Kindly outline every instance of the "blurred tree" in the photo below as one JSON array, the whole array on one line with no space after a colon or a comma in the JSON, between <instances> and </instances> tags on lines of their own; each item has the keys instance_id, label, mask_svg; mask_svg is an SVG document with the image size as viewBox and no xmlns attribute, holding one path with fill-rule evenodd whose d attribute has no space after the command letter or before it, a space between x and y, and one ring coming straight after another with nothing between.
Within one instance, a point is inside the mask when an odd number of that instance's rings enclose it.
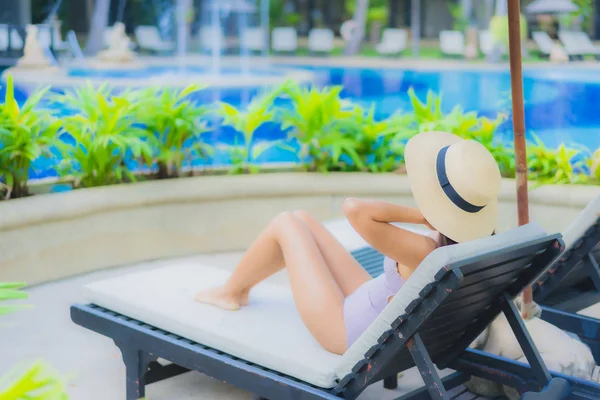
<instances>
[{"instance_id":1,"label":"blurred tree","mask_svg":"<svg viewBox=\"0 0 600 400\"><path fill-rule=\"evenodd\" d=\"M369 5L369 0L356 0L356 7L353 19L354 23L354 27L353 31L352 36L348 41L344 53L347 55L352 55L356 54L359 50L363 39L365 35L366 26L367 12Z\"/></svg>"},{"instance_id":2,"label":"blurred tree","mask_svg":"<svg viewBox=\"0 0 600 400\"><path fill-rule=\"evenodd\" d=\"M52 10L54 5L58 0L31 0L31 20L33 24L39 24L45 21L49 14Z\"/></svg>"},{"instance_id":3,"label":"blurred tree","mask_svg":"<svg viewBox=\"0 0 600 400\"><path fill-rule=\"evenodd\" d=\"M377 44L379 42L381 35L381 31L389 19L389 14L387 6L370 6L367 15L367 24L370 34L370 40L373 44Z\"/></svg>"},{"instance_id":4,"label":"blurred tree","mask_svg":"<svg viewBox=\"0 0 600 400\"><path fill-rule=\"evenodd\" d=\"M294 3L287 0L270 0L269 6L270 6L269 14L270 28L281 26L290 26L295 27L299 23L301 19L300 15L295 7Z\"/></svg>"},{"instance_id":5,"label":"blurred tree","mask_svg":"<svg viewBox=\"0 0 600 400\"><path fill-rule=\"evenodd\" d=\"M448 1L448 9L453 19L453 24L452 29L459 31L464 32L468 26L469 21L465 18L462 5L460 2L454 3Z\"/></svg>"},{"instance_id":6,"label":"blurred tree","mask_svg":"<svg viewBox=\"0 0 600 400\"><path fill-rule=\"evenodd\" d=\"M571 14L574 18L582 18L582 30L588 31L591 29L593 20L594 12L594 0L573 0L573 3L579 7L579 10Z\"/></svg>"},{"instance_id":7,"label":"blurred tree","mask_svg":"<svg viewBox=\"0 0 600 400\"><path fill-rule=\"evenodd\" d=\"M89 55L94 55L104 48L104 32L108 25L108 21L110 6L110 0L94 0L94 6L88 38L86 45L85 52Z\"/></svg>"}]
</instances>

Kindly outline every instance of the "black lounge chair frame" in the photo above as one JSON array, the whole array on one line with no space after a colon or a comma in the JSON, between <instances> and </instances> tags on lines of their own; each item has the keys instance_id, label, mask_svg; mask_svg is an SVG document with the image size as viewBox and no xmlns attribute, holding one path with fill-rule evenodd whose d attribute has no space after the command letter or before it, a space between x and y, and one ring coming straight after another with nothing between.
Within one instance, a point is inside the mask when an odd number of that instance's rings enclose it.
<instances>
[{"instance_id":1,"label":"black lounge chair frame","mask_svg":"<svg viewBox=\"0 0 600 400\"><path fill-rule=\"evenodd\" d=\"M600 216L569 249L563 252L560 256L536 281L533 285L533 293L534 299L542 308L542 319L564 330L575 334L590 347L596 361L600 363L600 320L573 313L599 301L600 301L600 269L598 258L600 251ZM569 292L569 283L578 281L589 276L595 291L582 294L577 293L575 298L565 301L563 292Z\"/></svg>"},{"instance_id":2,"label":"black lounge chair frame","mask_svg":"<svg viewBox=\"0 0 600 400\"><path fill-rule=\"evenodd\" d=\"M398 317L390 330L383 333L377 342L355 366L350 374L342 379L334 389L323 389L267 369L95 305L74 305L71 309L71 318L75 323L113 339L121 351L126 368L126 400L137 400L145 395L145 385L193 370L232 384L267 399L355 399L370 385L416 365L425 381L428 394L432 399L450 399L449 390L458 385L471 375L495 381L515 388L526 396L534 396L541 391L544 399L578 399L599 398L600 386L566 376L549 373L540 357L511 300L536 278L563 251L563 243L558 234L544 237L456 262L441 269L434 279L406 309L406 313ZM500 312L504 312L531 366L466 348ZM461 372L442 382L434 367L434 363L439 368L451 368ZM157 362L159 357L173 363L164 366Z\"/></svg>"},{"instance_id":3,"label":"black lounge chair frame","mask_svg":"<svg viewBox=\"0 0 600 400\"><path fill-rule=\"evenodd\" d=\"M564 300L563 296L553 296L562 289L566 289L576 282L589 277L593 285L596 292L600 292L600 269L597 256L600 255L600 217L590 225L581 237L577 239L569 249L562 253L559 259L546 271L541 275L533 286L533 290L534 300L541 304L545 303L552 305L565 311L578 311L577 309L573 310L568 306L563 306ZM590 305L600 300L600 295L598 295L584 306Z\"/></svg>"}]
</instances>

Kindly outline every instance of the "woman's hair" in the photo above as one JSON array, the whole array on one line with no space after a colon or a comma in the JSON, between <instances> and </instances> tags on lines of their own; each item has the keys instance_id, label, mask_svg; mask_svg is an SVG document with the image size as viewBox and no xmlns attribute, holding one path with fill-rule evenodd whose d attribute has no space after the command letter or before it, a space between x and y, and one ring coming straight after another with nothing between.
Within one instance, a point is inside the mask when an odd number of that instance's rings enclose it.
<instances>
[{"instance_id":1,"label":"woman's hair","mask_svg":"<svg viewBox=\"0 0 600 400\"><path fill-rule=\"evenodd\" d=\"M440 233L440 247L442 247L457 244L457 242Z\"/></svg>"},{"instance_id":2,"label":"woman's hair","mask_svg":"<svg viewBox=\"0 0 600 400\"><path fill-rule=\"evenodd\" d=\"M440 233L440 247L442 247L457 244L457 242ZM495 231L493 231L491 235L492 236L496 235L495 234Z\"/></svg>"}]
</instances>

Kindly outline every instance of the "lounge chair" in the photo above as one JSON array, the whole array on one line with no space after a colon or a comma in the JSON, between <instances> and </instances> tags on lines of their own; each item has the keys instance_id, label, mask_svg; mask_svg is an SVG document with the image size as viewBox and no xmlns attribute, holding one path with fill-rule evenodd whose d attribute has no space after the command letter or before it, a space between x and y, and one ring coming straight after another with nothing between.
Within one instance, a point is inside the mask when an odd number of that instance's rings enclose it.
<instances>
[{"instance_id":1,"label":"lounge chair","mask_svg":"<svg viewBox=\"0 0 600 400\"><path fill-rule=\"evenodd\" d=\"M564 311L577 311L600 301L600 271L597 266L597 260L600 260L600 195L593 199L563 233L566 249L564 253L538 280L534 286L534 296L536 301L559 308Z\"/></svg>"},{"instance_id":2,"label":"lounge chair","mask_svg":"<svg viewBox=\"0 0 600 400\"><path fill-rule=\"evenodd\" d=\"M463 33L459 31L452 31L446 30L440 32L439 36L440 44L440 49L443 55L450 56L464 56L465 50L465 38Z\"/></svg>"},{"instance_id":3,"label":"lounge chair","mask_svg":"<svg viewBox=\"0 0 600 400\"><path fill-rule=\"evenodd\" d=\"M24 41L21 35L17 29L6 24L0 24L0 50L9 51L17 51L22 50L24 45Z\"/></svg>"},{"instance_id":4,"label":"lounge chair","mask_svg":"<svg viewBox=\"0 0 600 400\"><path fill-rule=\"evenodd\" d=\"M331 29L325 28L314 28L310 30L308 37L308 48L310 53L317 54L329 54L334 48L334 33Z\"/></svg>"},{"instance_id":5,"label":"lounge chair","mask_svg":"<svg viewBox=\"0 0 600 400\"><path fill-rule=\"evenodd\" d=\"M211 286L226 279L226 272L196 265L183 265L127 275L87 285L85 293L91 304L71 306L71 318L75 323L113 339L121 351L126 368L127 400L143 398L145 385L192 370L196 370L269 399L355 399L367 386L416 365L422 375L432 399L450 399L447 389L472 375L502 383L515 388L527 398L542 390L545 399L586 398L582 394L597 396L600 392L598 385L547 371L511 299L536 278L563 250L560 235L546 235L537 225L531 224L485 239L438 249L427 257L376 320L343 356L335 355L321 348L302 324L288 290L263 284L255 289L252 306L239 312L229 313L193 302L192 298L199 284ZM501 312L505 314L531 366L466 348ZM433 365L460 371L444 387ZM167 365L158 364L157 358L172 361Z\"/></svg>"},{"instance_id":6,"label":"lounge chair","mask_svg":"<svg viewBox=\"0 0 600 400\"><path fill-rule=\"evenodd\" d=\"M277 27L272 30L271 47L274 52L283 52L292 53L297 51L297 41L298 35L296 29L291 27Z\"/></svg>"},{"instance_id":7,"label":"lounge chair","mask_svg":"<svg viewBox=\"0 0 600 400\"><path fill-rule=\"evenodd\" d=\"M564 233L564 238L566 245L566 251L551 266L546 272L539 277L533 287L534 300L542 306L542 314L541 318L562 329L578 335L591 349L596 359L600 361L600 319L591 317L590 309L600 301L600 268L598 264L600 260L600 196L597 196L583 211Z\"/></svg>"},{"instance_id":8,"label":"lounge chair","mask_svg":"<svg viewBox=\"0 0 600 400\"><path fill-rule=\"evenodd\" d=\"M140 25L135 28L135 39L140 49L156 53L170 52L174 50L175 47L173 42L163 40L157 27L150 25Z\"/></svg>"},{"instance_id":9,"label":"lounge chair","mask_svg":"<svg viewBox=\"0 0 600 400\"><path fill-rule=\"evenodd\" d=\"M8 43L9 32L8 25L4 24L0 24L0 52L7 52L9 44Z\"/></svg>"},{"instance_id":10,"label":"lounge chair","mask_svg":"<svg viewBox=\"0 0 600 400\"><path fill-rule=\"evenodd\" d=\"M590 38L585 32L573 31L559 31L558 36L566 51L570 58L573 59L579 58L580 59L587 55L591 55L600 60L600 47L594 45Z\"/></svg>"},{"instance_id":11,"label":"lounge chair","mask_svg":"<svg viewBox=\"0 0 600 400\"><path fill-rule=\"evenodd\" d=\"M555 45L554 41L551 38L546 32L540 31L532 32L532 38L536 44L536 45L542 56L549 57Z\"/></svg>"},{"instance_id":12,"label":"lounge chair","mask_svg":"<svg viewBox=\"0 0 600 400\"><path fill-rule=\"evenodd\" d=\"M380 43L376 45L375 49L377 53L384 56L397 55L401 54L405 50L407 46L407 34L406 30L402 29L392 28L385 28L382 34L382 39Z\"/></svg>"},{"instance_id":13,"label":"lounge chair","mask_svg":"<svg viewBox=\"0 0 600 400\"><path fill-rule=\"evenodd\" d=\"M258 27L251 28L247 28L242 34L241 38L242 44L248 51L253 52L262 52L267 46L266 40L267 38L267 33L262 28Z\"/></svg>"},{"instance_id":14,"label":"lounge chair","mask_svg":"<svg viewBox=\"0 0 600 400\"><path fill-rule=\"evenodd\" d=\"M227 46L225 37L221 28L217 27L216 29L211 26L207 26L200 29L200 42L201 48L204 52L211 53L216 49L220 54Z\"/></svg>"},{"instance_id":15,"label":"lounge chair","mask_svg":"<svg viewBox=\"0 0 600 400\"><path fill-rule=\"evenodd\" d=\"M62 39L58 30L51 26L46 24L37 25L38 29L38 39L41 44L46 47L53 51L64 51L68 49L68 44L64 41Z\"/></svg>"}]
</instances>

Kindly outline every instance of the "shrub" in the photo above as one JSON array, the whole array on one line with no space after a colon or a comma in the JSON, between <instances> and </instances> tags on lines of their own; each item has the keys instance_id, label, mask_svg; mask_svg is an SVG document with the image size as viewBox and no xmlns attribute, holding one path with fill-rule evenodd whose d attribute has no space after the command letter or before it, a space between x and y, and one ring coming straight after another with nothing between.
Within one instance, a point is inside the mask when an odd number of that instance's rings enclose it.
<instances>
[{"instance_id":1,"label":"shrub","mask_svg":"<svg viewBox=\"0 0 600 400\"><path fill-rule=\"evenodd\" d=\"M484 117L479 117L476 112L464 112L461 106L457 105L446 116L442 111L440 96L428 91L426 102L420 100L411 88L409 94L419 132L440 130L447 131L465 139L469 139L479 141L491 152L498 164L503 177L515 177L515 158L513 148L495 139L495 134L498 128L504 121L506 116L501 114L494 120Z\"/></svg>"},{"instance_id":2,"label":"shrub","mask_svg":"<svg viewBox=\"0 0 600 400\"><path fill-rule=\"evenodd\" d=\"M546 146L539 137L534 136L534 143L528 145L527 153L529 173L530 179L538 182L538 184L574 184L585 183L589 181L589 176L585 173L586 159L581 156L582 151L574 148L570 148L562 144L553 149Z\"/></svg>"},{"instance_id":3,"label":"shrub","mask_svg":"<svg viewBox=\"0 0 600 400\"><path fill-rule=\"evenodd\" d=\"M202 140L202 134L208 131L205 117L209 114L209 108L205 106L200 106L187 97L200 91L204 88L196 85L190 85L182 89L170 88L151 88L139 91L135 96L136 100L142 102L144 106L134 107L137 111L135 117L138 123L142 124L148 133L153 148L152 163L158 165L158 178L169 178L181 176L183 163L187 160L191 163L194 158L207 159L212 153L214 149Z\"/></svg>"},{"instance_id":4,"label":"shrub","mask_svg":"<svg viewBox=\"0 0 600 400\"><path fill-rule=\"evenodd\" d=\"M36 92L20 110L15 100L12 80L9 76L5 102L0 108L0 186L10 198L27 195L27 180L31 163L39 157L51 155L51 148L56 148L62 160L57 169L61 177L74 177L74 188L89 187L135 181L140 177L134 173L135 166L158 167L158 178L181 177L184 162L209 157L215 149L201 139L208 130L205 118L213 111L210 107L197 105L188 97L204 89L194 84L182 89L163 89L155 88L125 91L117 95L107 84L97 87L88 85L51 97L70 113L61 121L54 119L46 109L36 107L49 89ZM232 162L230 173L254 173L259 171L258 158L273 145L297 152L301 166L307 171L359 171L382 172L394 171L402 164L406 141L419 132L438 130L451 132L465 139L477 140L489 150L497 161L504 177L515 177L515 159L512 144L499 141L495 134L507 117L501 113L494 119L481 116L476 112L465 112L458 104L447 113L442 110L442 97L430 91L424 100L419 99L412 88L408 91L412 110L382 119L376 118L374 106L364 108L343 98L341 85L321 88L303 86L293 82L286 82L277 88L255 97L246 108L240 109L225 102L217 104L217 115L222 116L222 125L233 127L240 135L242 142L226 147ZM561 145L554 149L547 146L537 136L528 146L528 161L531 179L539 183L587 183L600 180L600 149L589 158L584 150ZM255 132L266 123L276 123L300 149L296 150L281 141L257 142Z\"/></svg>"},{"instance_id":5,"label":"shrub","mask_svg":"<svg viewBox=\"0 0 600 400\"><path fill-rule=\"evenodd\" d=\"M299 156L300 162L306 170L324 172L334 170L344 170L346 165L354 165L354 169L363 169L364 165L356 150L356 140L350 135L359 129L356 117L356 108L351 104L340 97L341 86L326 87L322 89L314 87L306 88L294 83L287 82L281 90L291 101L291 109L281 108L279 117L284 130L289 129L289 136L298 142L300 147Z\"/></svg>"},{"instance_id":6,"label":"shrub","mask_svg":"<svg viewBox=\"0 0 600 400\"><path fill-rule=\"evenodd\" d=\"M361 108L357 107L355 116L358 127L358 131L351 136L356 142L356 152L362 161L363 169L372 172L387 172L394 171L403 159L404 151L404 146L407 140L417 132L410 128L415 118L410 114L405 114L397 113L383 120L376 120L375 115L375 109L373 105L368 111Z\"/></svg>"},{"instance_id":7,"label":"shrub","mask_svg":"<svg viewBox=\"0 0 600 400\"><path fill-rule=\"evenodd\" d=\"M238 143L236 138L235 145L226 147L231 159L232 165L230 173L234 174L245 173L255 173L259 171L256 161L264 151L274 146L281 146L284 144L280 141L274 141L257 143L254 139L255 132L264 124L275 120L274 110L271 108L278 92L272 92L268 92L254 98L247 107L243 111L230 104L224 102L220 104L219 113L223 118L223 125L232 127L242 135L243 143Z\"/></svg>"},{"instance_id":8,"label":"shrub","mask_svg":"<svg viewBox=\"0 0 600 400\"><path fill-rule=\"evenodd\" d=\"M29 193L27 184L32 163L38 158L51 156L51 147L58 142L60 126L60 121L52 117L49 110L39 108L35 108L40 102L49 89L48 87L38 91L29 96L21 108L15 99L13 81L12 76L8 75L4 103L0 105L0 177L4 183L5 198L15 198L27 196Z\"/></svg>"},{"instance_id":9,"label":"shrub","mask_svg":"<svg viewBox=\"0 0 600 400\"><path fill-rule=\"evenodd\" d=\"M74 187L93 187L136 180L131 163L142 159L150 167L153 155L147 131L137 125L134 116L139 112L138 108L144 106L143 102L135 101L135 96L130 92L125 92L119 96L113 95L110 87L106 84L97 88L87 85L55 97L55 101L59 102L74 114L64 118L64 128L73 140L64 141L59 147L62 161L57 170L62 177L74 177Z\"/></svg>"},{"instance_id":10,"label":"shrub","mask_svg":"<svg viewBox=\"0 0 600 400\"><path fill-rule=\"evenodd\" d=\"M597 149L586 161L586 166L589 171L591 179L597 183L600 182L600 149Z\"/></svg>"}]
</instances>

